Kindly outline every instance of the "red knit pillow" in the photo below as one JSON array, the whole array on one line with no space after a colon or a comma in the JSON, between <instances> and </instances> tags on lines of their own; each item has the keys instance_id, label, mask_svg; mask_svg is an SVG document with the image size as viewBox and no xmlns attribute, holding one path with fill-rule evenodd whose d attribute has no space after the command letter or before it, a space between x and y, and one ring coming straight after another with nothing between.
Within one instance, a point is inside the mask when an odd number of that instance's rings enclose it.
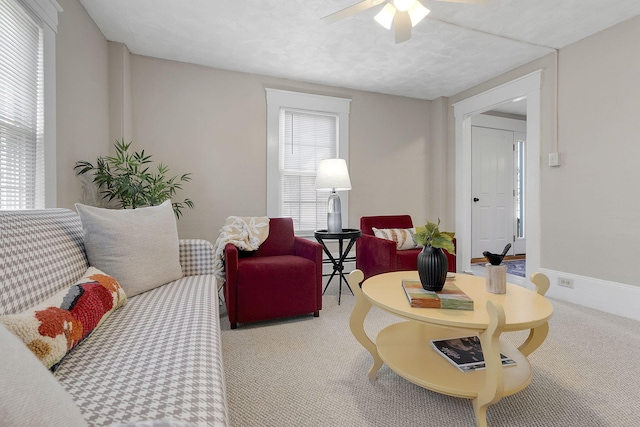
<instances>
[{"instance_id":1,"label":"red knit pillow","mask_svg":"<svg viewBox=\"0 0 640 427\"><path fill-rule=\"evenodd\" d=\"M22 313L0 316L0 322L10 331L24 342L27 346L44 364L48 368L55 370L64 357L104 321L115 310L126 303L126 295L117 281L94 267L90 267L82 278L71 287L59 292L40 304Z\"/></svg>"}]
</instances>

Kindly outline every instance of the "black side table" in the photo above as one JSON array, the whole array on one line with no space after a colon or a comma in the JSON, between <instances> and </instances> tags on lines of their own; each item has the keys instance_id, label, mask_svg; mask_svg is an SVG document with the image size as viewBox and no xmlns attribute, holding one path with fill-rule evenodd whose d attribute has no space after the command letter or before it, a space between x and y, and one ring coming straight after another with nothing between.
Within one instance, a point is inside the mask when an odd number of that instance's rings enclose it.
<instances>
[{"instance_id":1,"label":"black side table","mask_svg":"<svg viewBox=\"0 0 640 427\"><path fill-rule=\"evenodd\" d=\"M353 293L343 272L344 268L343 264L348 254L356 241L362 234L361 230L357 229L343 229L342 232L329 232L326 230L318 230L314 232L315 237L322 246L331 263L333 264L333 271L329 280L323 291L323 295L334 276L338 273L339 277L339 297L338 302L340 306L342 281L346 284L353 295ZM325 240L338 240L339 250L338 258L336 259L328 249L325 243ZM350 240L345 249L343 247L343 240Z\"/></svg>"}]
</instances>

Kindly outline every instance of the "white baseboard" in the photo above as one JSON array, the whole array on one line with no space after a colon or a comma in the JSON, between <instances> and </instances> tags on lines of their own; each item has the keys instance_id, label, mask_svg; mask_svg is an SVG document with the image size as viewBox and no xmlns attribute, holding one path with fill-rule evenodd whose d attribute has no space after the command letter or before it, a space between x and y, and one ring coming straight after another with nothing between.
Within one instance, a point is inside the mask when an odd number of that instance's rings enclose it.
<instances>
[{"instance_id":1,"label":"white baseboard","mask_svg":"<svg viewBox=\"0 0 640 427\"><path fill-rule=\"evenodd\" d=\"M566 301L591 308L636 320L640 320L640 287L588 277L541 268L540 272L548 276L551 284L546 296ZM568 288L557 285L559 277L573 280L573 288Z\"/></svg>"}]
</instances>

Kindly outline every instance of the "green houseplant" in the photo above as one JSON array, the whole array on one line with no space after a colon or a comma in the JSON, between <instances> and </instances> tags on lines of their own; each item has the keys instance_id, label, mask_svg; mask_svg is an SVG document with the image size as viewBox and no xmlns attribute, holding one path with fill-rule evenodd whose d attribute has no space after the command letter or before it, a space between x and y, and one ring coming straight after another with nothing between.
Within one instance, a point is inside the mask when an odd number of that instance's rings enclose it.
<instances>
[{"instance_id":1,"label":"green houseplant","mask_svg":"<svg viewBox=\"0 0 640 427\"><path fill-rule=\"evenodd\" d=\"M455 256L455 247L453 243L454 232L439 231L440 219L438 219L438 223L427 221L425 227L416 227L416 242L424 246L423 250L418 254L417 265L421 283L425 290L438 292L441 291L445 284L448 268L448 261L443 249Z\"/></svg>"},{"instance_id":2,"label":"green houseplant","mask_svg":"<svg viewBox=\"0 0 640 427\"><path fill-rule=\"evenodd\" d=\"M428 220L425 226L416 228L416 242L421 245L426 246L430 246L447 250L450 254L455 255L455 247L453 243L453 239L455 236L455 232L439 231L440 220L439 218L437 223L429 222Z\"/></svg>"},{"instance_id":3,"label":"green houseplant","mask_svg":"<svg viewBox=\"0 0 640 427\"><path fill-rule=\"evenodd\" d=\"M184 207L193 208L195 204L187 197L182 201L173 201L176 191L182 189L182 183L191 181L191 174L187 173L180 176L168 177L169 167L161 162L153 170L151 164L151 155L147 155L144 150L137 152L129 152L132 142L127 143L117 140L114 144L116 156L101 156L97 157L95 164L87 161L78 161L74 167L76 175L93 174L93 183L97 186L101 196L108 201L116 200L121 208L134 208L159 205L166 200L172 199L173 210L177 218L181 217Z\"/></svg>"}]
</instances>

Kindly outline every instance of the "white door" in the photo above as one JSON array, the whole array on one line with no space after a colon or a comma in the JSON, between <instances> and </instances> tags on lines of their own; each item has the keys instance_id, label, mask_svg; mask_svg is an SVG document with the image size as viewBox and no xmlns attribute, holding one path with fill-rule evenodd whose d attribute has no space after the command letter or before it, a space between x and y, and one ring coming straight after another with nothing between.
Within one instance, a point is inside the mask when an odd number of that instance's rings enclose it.
<instances>
[{"instance_id":1,"label":"white door","mask_svg":"<svg viewBox=\"0 0 640 427\"><path fill-rule=\"evenodd\" d=\"M472 126L472 258L482 258L484 250L494 253L501 253L506 244L514 242L514 133L510 131ZM508 254L513 254L513 248Z\"/></svg>"}]
</instances>

